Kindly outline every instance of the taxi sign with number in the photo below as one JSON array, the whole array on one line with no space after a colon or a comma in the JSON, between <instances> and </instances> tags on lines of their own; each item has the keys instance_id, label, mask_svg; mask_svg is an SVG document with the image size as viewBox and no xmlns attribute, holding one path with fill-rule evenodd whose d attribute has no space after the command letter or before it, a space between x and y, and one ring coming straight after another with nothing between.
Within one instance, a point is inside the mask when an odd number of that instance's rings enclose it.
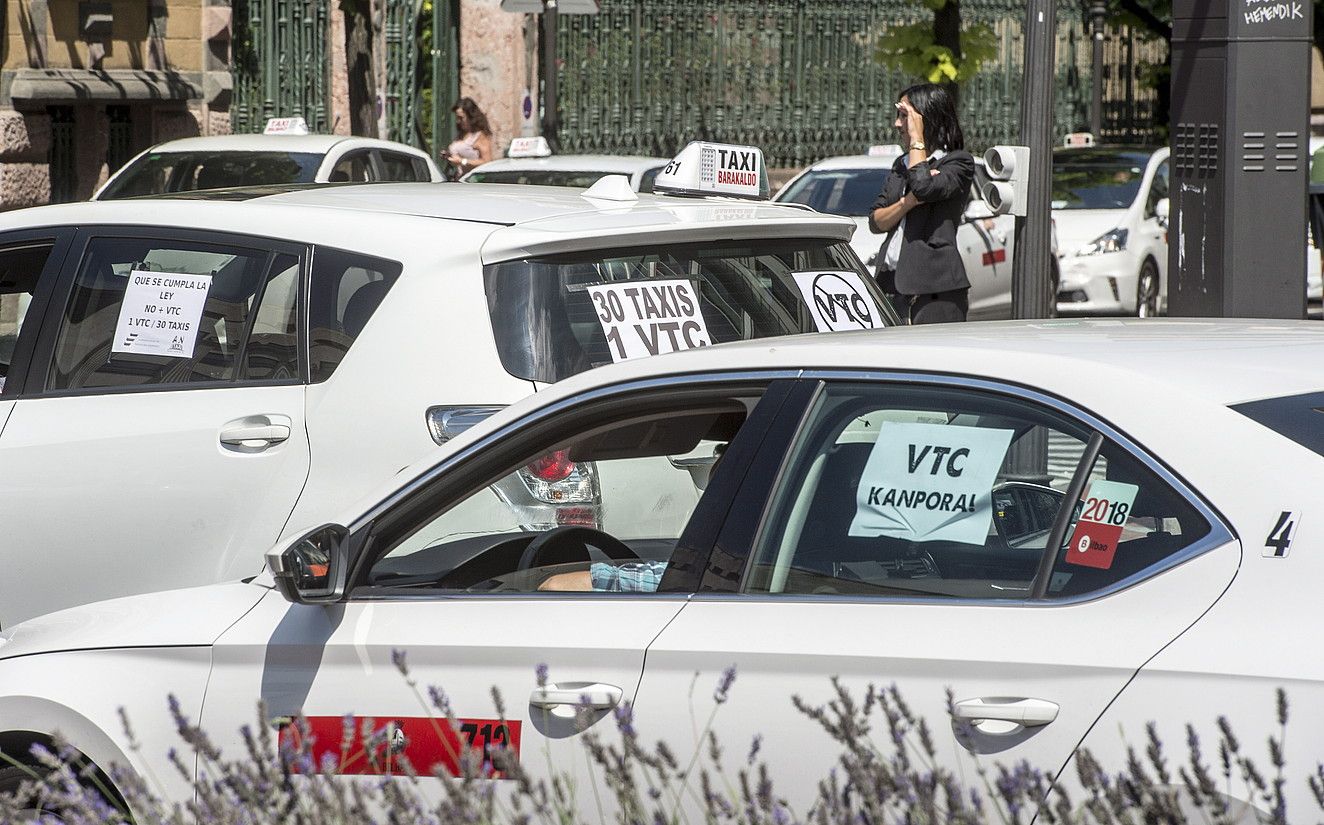
<instances>
[{"instance_id":1,"label":"taxi sign with number","mask_svg":"<svg viewBox=\"0 0 1324 825\"><path fill-rule=\"evenodd\" d=\"M263 133L267 135L306 135L311 134L304 117L285 117L271 118L267 120Z\"/></svg>"},{"instance_id":2,"label":"taxi sign with number","mask_svg":"<svg viewBox=\"0 0 1324 825\"><path fill-rule=\"evenodd\" d=\"M532 137L518 137L513 139L507 151L507 157L511 158L532 157L548 157L553 153L547 141L542 135Z\"/></svg>"},{"instance_id":3,"label":"taxi sign with number","mask_svg":"<svg viewBox=\"0 0 1324 825\"><path fill-rule=\"evenodd\" d=\"M757 147L703 142L691 142L665 167L655 180L654 191L690 195L723 195L741 198L763 200L769 197L769 184L762 151Z\"/></svg>"}]
</instances>

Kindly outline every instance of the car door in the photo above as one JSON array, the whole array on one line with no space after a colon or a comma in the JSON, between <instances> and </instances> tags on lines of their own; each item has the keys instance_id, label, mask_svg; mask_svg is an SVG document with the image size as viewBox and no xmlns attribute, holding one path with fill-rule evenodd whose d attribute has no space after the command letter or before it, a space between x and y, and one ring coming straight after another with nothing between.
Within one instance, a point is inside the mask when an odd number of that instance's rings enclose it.
<instances>
[{"instance_id":1,"label":"car door","mask_svg":"<svg viewBox=\"0 0 1324 825\"><path fill-rule=\"evenodd\" d=\"M341 775L401 773L405 757L418 773L457 772L457 752L471 746L507 777L494 750L500 746L536 779L559 774L579 789L573 804L586 817L596 811L581 733L613 731L614 713L635 699L646 648L698 587L697 558L705 558L772 416L791 382L709 377L591 395L512 421L407 486L350 530L363 549L342 604L290 604L273 593L216 642L203 727L232 741L241 725L251 724L259 696L276 726L290 732L294 714L305 714L319 764L329 754ZM673 475L703 482L699 500L670 496ZM459 736L436 721L449 713L457 718ZM672 461L678 455L707 455L710 461ZM396 749L376 747L373 732ZM423 786L426 793L440 794L440 783ZM346 723L352 743L341 747Z\"/></svg>"},{"instance_id":2,"label":"car door","mask_svg":"<svg viewBox=\"0 0 1324 825\"><path fill-rule=\"evenodd\" d=\"M278 536L305 481L309 461L304 423L304 366L299 351L299 300L307 253L291 244L174 229L101 229L81 231L72 242L24 376L0 438L0 519L7 537L0 549L0 626L69 605L133 593L187 586L253 574L261 569L261 554ZM262 359L248 343L262 339Z\"/></svg>"},{"instance_id":3,"label":"car door","mask_svg":"<svg viewBox=\"0 0 1324 825\"><path fill-rule=\"evenodd\" d=\"M695 596L649 648L635 716L642 737L680 734L670 745L682 761L706 753L701 722L713 708L708 702L681 701L720 684L722 672L734 667L735 680L711 725L728 752L744 755L754 737L761 737L760 757L771 765L774 792L804 811L847 747L792 705L792 696L814 709L835 701L834 676L862 709L869 687L893 688L916 716L927 719L937 762L978 786L978 767L1026 761L1051 775L1060 769L1089 728L1137 670L1217 600L1236 571L1241 549L1215 515L1158 464L1106 425L1053 399L1024 390L946 378L914 376L901 383L860 378L824 381L809 408L783 411L804 419L781 467L764 475L780 479L762 518L728 524L717 546L752 549L737 583ZM895 754L875 703L871 740L887 760ZM904 748L923 752L914 729ZM954 710L965 722L948 717L948 689Z\"/></svg>"}]
</instances>

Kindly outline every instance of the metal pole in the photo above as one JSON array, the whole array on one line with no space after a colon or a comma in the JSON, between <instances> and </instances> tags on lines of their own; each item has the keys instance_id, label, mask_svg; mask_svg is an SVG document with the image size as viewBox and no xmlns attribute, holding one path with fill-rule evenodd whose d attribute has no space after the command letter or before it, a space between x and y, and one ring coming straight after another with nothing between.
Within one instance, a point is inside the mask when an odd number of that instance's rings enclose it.
<instances>
[{"instance_id":1,"label":"metal pole","mask_svg":"<svg viewBox=\"0 0 1324 825\"><path fill-rule=\"evenodd\" d=\"M444 125L443 110L452 103L445 96L446 92L443 88L442 71L442 44L446 34L444 27L444 12L449 0L434 0L432 7L432 32L430 56L431 60L431 95L430 154L438 163L443 159L442 148L447 142L443 134Z\"/></svg>"},{"instance_id":2,"label":"metal pole","mask_svg":"<svg viewBox=\"0 0 1324 825\"><path fill-rule=\"evenodd\" d=\"M1100 0L1092 0L1089 9L1091 25L1092 55L1092 93L1090 129L1096 140L1102 140L1103 73L1104 69L1104 57L1103 53L1105 20L1107 11L1106 5Z\"/></svg>"},{"instance_id":3,"label":"metal pole","mask_svg":"<svg viewBox=\"0 0 1324 825\"><path fill-rule=\"evenodd\" d=\"M557 106L557 86L558 76L556 39L558 26L558 13L557 0L544 0L544 9L541 20L544 51L543 66L544 73L543 84L543 106L542 133L554 153L559 150L557 134L558 125Z\"/></svg>"},{"instance_id":4,"label":"metal pole","mask_svg":"<svg viewBox=\"0 0 1324 825\"><path fill-rule=\"evenodd\" d=\"M1050 294L1050 249L1051 241L1050 208L1053 125L1053 86L1055 63L1056 18L1054 0L1028 0L1025 28L1025 52L1023 68L1023 88L1020 118L1020 142L1029 147L1029 167L1025 189L1027 216L1015 219L1015 256L1012 280L1012 317L1017 318L1046 318L1056 297Z\"/></svg>"}]
</instances>

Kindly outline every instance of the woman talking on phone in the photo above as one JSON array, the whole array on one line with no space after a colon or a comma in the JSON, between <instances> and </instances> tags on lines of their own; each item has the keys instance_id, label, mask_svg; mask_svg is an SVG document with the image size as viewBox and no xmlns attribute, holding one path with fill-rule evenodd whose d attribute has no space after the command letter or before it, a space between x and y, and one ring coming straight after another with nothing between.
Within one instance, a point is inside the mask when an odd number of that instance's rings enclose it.
<instances>
[{"instance_id":1,"label":"woman talking on phone","mask_svg":"<svg viewBox=\"0 0 1324 825\"><path fill-rule=\"evenodd\" d=\"M877 277L881 288L889 295L901 316L916 324L964 321L968 310L969 283L956 242L956 232L964 213L974 176L974 158L964 150L964 140L951 95L941 86L927 83L909 87L899 95L895 125L902 135L903 154L896 160L872 211L870 224L873 232L886 235L879 253Z\"/></svg>"}]
</instances>

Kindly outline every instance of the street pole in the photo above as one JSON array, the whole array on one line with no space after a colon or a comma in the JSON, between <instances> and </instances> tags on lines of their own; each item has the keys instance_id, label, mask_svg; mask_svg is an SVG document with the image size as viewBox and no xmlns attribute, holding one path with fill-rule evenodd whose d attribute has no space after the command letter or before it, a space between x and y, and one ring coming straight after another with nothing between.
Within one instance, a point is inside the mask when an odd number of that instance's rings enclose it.
<instances>
[{"instance_id":1,"label":"street pole","mask_svg":"<svg viewBox=\"0 0 1324 825\"><path fill-rule=\"evenodd\" d=\"M1053 129L1053 91L1056 25L1054 0L1028 0L1025 24L1025 48L1020 119L1020 143L1029 147L1029 165L1025 189L1026 217L1017 217L1015 227L1015 251L1012 280L1012 316L1019 319L1048 317L1055 297L1050 288L1051 252L1050 200Z\"/></svg>"},{"instance_id":2,"label":"street pole","mask_svg":"<svg viewBox=\"0 0 1324 825\"><path fill-rule=\"evenodd\" d=\"M1052 294L1050 274L1051 236L1050 211L1056 21L1054 0L1028 0L1024 29L1025 45L1020 122L1020 143L1029 148L1029 161L1025 184L1026 216L1016 218L1012 289L1012 317L1019 319L1047 318L1057 296ZM1035 427L1010 447L1004 475L1009 479L1044 484L1048 483L1046 431L1044 427Z\"/></svg>"},{"instance_id":3,"label":"street pole","mask_svg":"<svg viewBox=\"0 0 1324 825\"><path fill-rule=\"evenodd\" d=\"M1102 140L1102 119L1104 58L1103 51L1105 22L1107 10L1106 4L1100 0L1091 0L1089 8L1089 17L1091 22L1092 56L1092 96L1090 118L1090 131L1097 141Z\"/></svg>"},{"instance_id":4,"label":"street pole","mask_svg":"<svg viewBox=\"0 0 1324 825\"><path fill-rule=\"evenodd\" d=\"M558 79L557 54L558 0L544 0L544 8L541 18L542 27L544 83L542 129L542 133L553 152L558 151L557 83Z\"/></svg>"}]
</instances>

